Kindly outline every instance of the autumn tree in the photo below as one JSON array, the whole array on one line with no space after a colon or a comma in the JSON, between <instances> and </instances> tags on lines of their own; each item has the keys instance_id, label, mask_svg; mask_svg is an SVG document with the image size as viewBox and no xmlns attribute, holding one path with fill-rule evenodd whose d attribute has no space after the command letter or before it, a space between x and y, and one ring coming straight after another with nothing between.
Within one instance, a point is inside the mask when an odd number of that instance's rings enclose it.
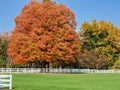
<instances>
[{"instance_id":1,"label":"autumn tree","mask_svg":"<svg viewBox=\"0 0 120 90\"><path fill-rule=\"evenodd\" d=\"M90 51L93 50L100 55L99 56L99 57L103 57L105 56L106 58L106 55L109 61L108 66L108 67L112 67L114 63L115 62L117 61L120 53L120 44L119 46L120 40L120 29L116 27L110 22L106 22L102 20L103 21L98 22L95 20L93 20L92 23L90 23L86 22L82 24L81 31L81 38L83 43L82 48L82 52L84 52L86 50Z\"/></svg>"},{"instance_id":2,"label":"autumn tree","mask_svg":"<svg viewBox=\"0 0 120 90\"><path fill-rule=\"evenodd\" d=\"M75 32L76 22L74 13L68 8L65 5L61 4L57 4L50 1L44 2L31 1L29 4L24 6L20 15L16 17L15 21L16 23L15 29L14 29L12 38L11 39L8 51L9 54L12 58L12 62L15 64L31 64L36 63L42 67L44 67L47 65L46 64L54 66L55 65L60 65L58 66L72 62L76 62L79 52L79 45L80 41L79 38L79 34Z\"/></svg>"},{"instance_id":3,"label":"autumn tree","mask_svg":"<svg viewBox=\"0 0 120 90\"><path fill-rule=\"evenodd\" d=\"M87 52L81 54L79 60L78 58L78 62L80 66L80 68L84 68L95 69L106 69L107 67L107 63L110 61L106 58L108 57L103 56L105 57L99 57L99 54L92 50L91 51L87 51Z\"/></svg>"},{"instance_id":4,"label":"autumn tree","mask_svg":"<svg viewBox=\"0 0 120 90\"><path fill-rule=\"evenodd\" d=\"M43 2L50 1L52 0L42 0Z\"/></svg>"},{"instance_id":5,"label":"autumn tree","mask_svg":"<svg viewBox=\"0 0 120 90\"><path fill-rule=\"evenodd\" d=\"M113 69L120 69L120 55L118 59L116 62L115 62L112 68Z\"/></svg>"}]
</instances>

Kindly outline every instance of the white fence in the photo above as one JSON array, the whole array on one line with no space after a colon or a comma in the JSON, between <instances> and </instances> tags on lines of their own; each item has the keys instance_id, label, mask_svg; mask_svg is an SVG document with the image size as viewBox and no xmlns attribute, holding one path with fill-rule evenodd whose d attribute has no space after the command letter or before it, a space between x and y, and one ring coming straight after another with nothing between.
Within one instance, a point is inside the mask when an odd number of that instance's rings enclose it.
<instances>
[{"instance_id":1,"label":"white fence","mask_svg":"<svg viewBox=\"0 0 120 90\"><path fill-rule=\"evenodd\" d=\"M114 70L104 70L90 69L68 69L54 68L53 69L47 68L0 68L0 73L120 73L120 69Z\"/></svg>"},{"instance_id":2,"label":"white fence","mask_svg":"<svg viewBox=\"0 0 120 90\"><path fill-rule=\"evenodd\" d=\"M12 75L0 75L0 89L7 88L12 89Z\"/></svg>"}]
</instances>

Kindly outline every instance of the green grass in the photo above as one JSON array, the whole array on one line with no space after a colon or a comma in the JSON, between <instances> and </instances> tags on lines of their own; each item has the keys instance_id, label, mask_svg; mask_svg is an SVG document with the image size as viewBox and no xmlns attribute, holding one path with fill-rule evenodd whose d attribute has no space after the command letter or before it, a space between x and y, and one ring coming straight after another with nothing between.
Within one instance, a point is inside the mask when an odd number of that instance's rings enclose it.
<instances>
[{"instance_id":1,"label":"green grass","mask_svg":"<svg viewBox=\"0 0 120 90\"><path fill-rule=\"evenodd\" d=\"M120 74L13 74L13 90L120 90Z\"/></svg>"}]
</instances>

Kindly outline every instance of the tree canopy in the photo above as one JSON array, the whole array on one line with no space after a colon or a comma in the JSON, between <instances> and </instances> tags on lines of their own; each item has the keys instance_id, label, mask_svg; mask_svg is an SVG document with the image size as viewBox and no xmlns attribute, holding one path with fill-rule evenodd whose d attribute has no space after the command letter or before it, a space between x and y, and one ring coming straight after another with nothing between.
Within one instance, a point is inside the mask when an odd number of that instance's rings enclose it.
<instances>
[{"instance_id":1,"label":"tree canopy","mask_svg":"<svg viewBox=\"0 0 120 90\"><path fill-rule=\"evenodd\" d=\"M5 32L7 33L2 34L4 35L0 34L0 68L4 68L3 67L5 68L6 66L7 68L10 63L10 61L8 60L10 60L8 55L7 52L9 42L10 38L10 37L9 33Z\"/></svg>"},{"instance_id":2,"label":"tree canopy","mask_svg":"<svg viewBox=\"0 0 120 90\"><path fill-rule=\"evenodd\" d=\"M100 55L99 56L99 57L103 57L105 56L106 58L106 55L109 61L108 66L108 67L112 67L116 61L117 60L118 60L120 52L120 29L116 27L110 22L106 22L103 20L102 20L99 22L98 22L95 20L93 20L92 23L90 23L86 22L82 24L81 31L81 38L83 42L82 48L83 52L86 50L90 51L93 50Z\"/></svg>"},{"instance_id":3,"label":"tree canopy","mask_svg":"<svg viewBox=\"0 0 120 90\"><path fill-rule=\"evenodd\" d=\"M49 62L55 65L59 63L64 63L75 62L77 57L78 57L79 51L79 42L80 44L79 34L75 32L76 22L74 13L68 8L65 5L61 4L57 4L50 1L42 3L44 2L31 1L29 4L24 6L20 15L16 17L15 21L16 23L15 29L14 29L12 37L10 43L8 51L8 53L12 58L12 62L15 64L24 64L32 62Z\"/></svg>"}]
</instances>

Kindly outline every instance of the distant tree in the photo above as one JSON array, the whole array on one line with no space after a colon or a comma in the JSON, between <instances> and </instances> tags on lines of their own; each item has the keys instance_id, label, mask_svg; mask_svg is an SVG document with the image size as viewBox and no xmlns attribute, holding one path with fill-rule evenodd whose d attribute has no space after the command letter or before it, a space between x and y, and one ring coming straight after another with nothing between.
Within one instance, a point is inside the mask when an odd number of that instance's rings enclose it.
<instances>
[{"instance_id":1,"label":"distant tree","mask_svg":"<svg viewBox=\"0 0 120 90\"><path fill-rule=\"evenodd\" d=\"M56 4L52 2L46 2L42 3L35 1L31 1L29 4L24 6L20 15L16 17L15 22L16 22L16 26L13 32L13 35L11 39L8 51L9 54L12 58L12 62L15 64L28 64L28 63L32 65L35 63L42 67L46 67L46 63L49 67L49 63L52 66L56 65L60 65L67 64L71 62L76 62L76 60L79 54L79 42L80 44L79 34L75 32L76 23L74 13L64 5L60 4Z\"/></svg>"},{"instance_id":2,"label":"distant tree","mask_svg":"<svg viewBox=\"0 0 120 90\"><path fill-rule=\"evenodd\" d=\"M114 26L112 23L103 21L103 20L99 22L98 22L95 20L93 20L92 23L90 23L86 22L82 24L81 30L80 34L81 32L81 39L83 43L82 47L82 51L84 51L86 49L89 51L93 50L99 54L99 57L104 57L104 56L108 58L109 62L109 63L108 67L112 67L114 63L115 62L117 61L120 53L120 44L119 46L120 40L120 29Z\"/></svg>"},{"instance_id":3,"label":"distant tree","mask_svg":"<svg viewBox=\"0 0 120 90\"><path fill-rule=\"evenodd\" d=\"M102 57L100 58L98 53L97 53L93 51L89 51L89 52L84 53L80 55L80 59L78 59L78 62L80 66L80 68L84 68L95 69L103 69L107 68L108 60L106 57Z\"/></svg>"},{"instance_id":4,"label":"distant tree","mask_svg":"<svg viewBox=\"0 0 120 90\"><path fill-rule=\"evenodd\" d=\"M1 33L0 38L0 65L1 69L3 66L4 68L7 67L10 62L9 59L10 61L8 54L7 53L8 45L10 37L9 38L9 33L6 32L6 34L5 32L3 36Z\"/></svg>"},{"instance_id":5,"label":"distant tree","mask_svg":"<svg viewBox=\"0 0 120 90\"><path fill-rule=\"evenodd\" d=\"M43 2L50 1L52 0L42 0Z\"/></svg>"}]
</instances>

